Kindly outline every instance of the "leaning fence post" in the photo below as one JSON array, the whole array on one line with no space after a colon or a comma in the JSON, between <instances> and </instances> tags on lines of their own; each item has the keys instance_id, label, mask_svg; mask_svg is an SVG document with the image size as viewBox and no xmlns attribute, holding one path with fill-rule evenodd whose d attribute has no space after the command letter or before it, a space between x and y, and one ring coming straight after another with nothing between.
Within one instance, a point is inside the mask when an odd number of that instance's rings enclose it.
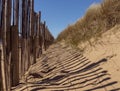
<instances>
[{"instance_id":1,"label":"leaning fence post","mask_svg":"<svg viewBox=\"0 0 120 91\"><path fill-rule=\"evenodd\" d=\"M7 24L7 0L3 0L2 5L2 45L3 55L3 59L1 60L1 64L2 68L1 66L2 72L2 78L3 90L6 91L7 91L8 87L7 89L7 78L6 73L7 75L6 71L7 73L6 59L6 38Z\"/></svg>"}]
</instances>

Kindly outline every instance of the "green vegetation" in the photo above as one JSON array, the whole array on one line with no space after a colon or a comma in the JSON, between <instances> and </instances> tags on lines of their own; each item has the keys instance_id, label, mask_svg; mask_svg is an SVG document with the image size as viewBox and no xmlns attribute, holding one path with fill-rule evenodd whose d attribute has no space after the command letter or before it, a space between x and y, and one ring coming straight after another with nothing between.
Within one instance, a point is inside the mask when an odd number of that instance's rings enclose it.
<instances>
[{"instance_id":1,"label":"green vegetation","mask_svg":"<svg viewBox=\"0 0 120 91\"><path fill-rule=\"evenodd\" d=\"M91 44L91 41L90 41L93 37L96 40L101 37L102 34L115 26L115 25L120 24L120 0L105 0L100 4L94 4L90 6L86 13L84 17L83 17L74 24L69 26L63 31L61 32L57 38L57 41L61 41L63 40L67 43L75 46L79 46L77 45L83 42L87 42Z\"/></svg>"}]
</instances>

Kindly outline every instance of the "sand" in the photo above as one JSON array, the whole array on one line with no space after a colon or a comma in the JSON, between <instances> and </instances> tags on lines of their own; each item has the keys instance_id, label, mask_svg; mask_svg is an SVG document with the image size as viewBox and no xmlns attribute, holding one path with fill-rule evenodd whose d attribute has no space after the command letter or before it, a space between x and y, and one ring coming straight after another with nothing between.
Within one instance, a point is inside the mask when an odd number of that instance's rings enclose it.
<instances>
[{"instance_id":1,"label":"sand","mask_svg":"<svg viewBox=\"0 0 120 91\"><path fill-rule=\"evenodd\" d=\"M116 25L115 27L109 30L102 35L102 39L101 37L97 42L98 43L93 44L93 46L91 46L88 44L89 45L85 44L87 45L85 50L84 53L85 56L92 61L95 62L104 58L107 59L107 62L101 65L101 67L108 71L109 74L111 75L112 79L118 81L120 87L120 25Z\"/></svg>"}]
</instances>

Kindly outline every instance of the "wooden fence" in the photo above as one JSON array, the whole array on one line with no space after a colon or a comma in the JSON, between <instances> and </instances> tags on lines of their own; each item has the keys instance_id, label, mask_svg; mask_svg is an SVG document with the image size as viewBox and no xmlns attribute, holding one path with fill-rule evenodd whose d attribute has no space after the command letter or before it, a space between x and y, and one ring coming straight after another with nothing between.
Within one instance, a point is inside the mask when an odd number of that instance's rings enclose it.
<instances>
[{"instance_id":1,"label":"wooden fence","mask_svg":"<svg viewBox=\"0 0 120 91\"><path fill-rule=\"evenodd\" d=\"M41 19L41 12L36 13L34 10L34 0L0 0L0 91L10 91L11 87L14 86L18 85L21 78L32 64L36 63L36 59L39 58L42 53L42 51L46 50L50 44L55 40L49 31L50 30L46 27L46 23L44 21L42 24Z\"/></svg>"}]
</instances>

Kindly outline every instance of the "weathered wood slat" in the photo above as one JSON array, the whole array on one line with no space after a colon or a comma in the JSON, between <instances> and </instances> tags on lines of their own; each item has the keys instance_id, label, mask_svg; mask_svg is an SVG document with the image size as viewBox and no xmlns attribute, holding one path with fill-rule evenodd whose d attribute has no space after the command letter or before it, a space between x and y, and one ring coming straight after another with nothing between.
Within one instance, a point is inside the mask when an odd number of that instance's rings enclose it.
<instances>
[{"instance_id":1,"label":"weathered wood slat","mask_svg":"<svg viewBox=\"0 0 120 91\"><path fill-rule=\"evenodd\" d=\"M12 73L11 71L12 75L12 86L15 86L19 84L19 52L18 54L19 50L18 52L19 49L18 48L19 44L18 39L19 41L18 36L18 31L17 26L12 26L11 31L12 40L13 40L15 41L11 41L12 45L12 51L11 49L12 54L11 65L11 69Z\"/></svg>"},{"instance_id":2,"label":"weathered wood slat","mask_svg":"<svg viewBox=\"0 0 120 91\"><path fill-rule=\"evenodd\" d=\"M19 35L18 31L19 23L19 0L13 0L14 5L13 3L14 6L13 11L14 11L13 14L13 26L11 27L11 31L10 36L11 36L10 40L11 46L11 86L15 86L19 84L19 48L18 50L19 46Z\"/></svg>"},{"instance_id":3,"label":"weathered wood slat","mask_svg":"<svg viewBox=\"0 0 120 91\"><path fill-rule=\"evenodd\" d=\"M1 91L3 90L2 86L3 88L2 83L2 72L1 65L2 55L2 51L0 47L0 80L1 78L0 83L0 91ZM1 48L1 44L0 46Z\"/></svg>"},{"instance_id":4,"label":"weathered wood slat","mask_svg":"<svg viewBox=\"0 0 120 91\"><path fill-rule=\"evenodd\" d=\"M6 38L7 24L7 2L8 4L7 0L3 0L3 5L2 6L3 12L2 10L3 15L2 16L3 20L2 25L2 31L3 29L2 34L2 38L3 42L2 40L3 48L3 54L2 67L1 66L2 70L2 78L3 82L2 80L3 84L3 90L7 91L6 90L8 89L7 82L7 67L6 62L7 64L6 55Z\"/></svg>"}]
</instances>

